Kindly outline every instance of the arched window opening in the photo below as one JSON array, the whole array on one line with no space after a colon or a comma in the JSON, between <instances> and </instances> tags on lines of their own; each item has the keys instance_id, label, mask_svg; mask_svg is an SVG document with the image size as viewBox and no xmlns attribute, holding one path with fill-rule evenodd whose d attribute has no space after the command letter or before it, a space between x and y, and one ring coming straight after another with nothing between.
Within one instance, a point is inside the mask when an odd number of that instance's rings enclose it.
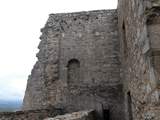
<instances>
[{"instance_id":1,"label":"arched window opening","mask_svg":"<svg viewBox=\"0 0 160 120\"><path fill-rule=\"evenodd\" d=\"M68 75L67 73L68 80L68 84L73 84L78 82L80 78L80 62L76 59L71 59L68 63L67 67L68 69Z\"/></svg>"}]
</instances>

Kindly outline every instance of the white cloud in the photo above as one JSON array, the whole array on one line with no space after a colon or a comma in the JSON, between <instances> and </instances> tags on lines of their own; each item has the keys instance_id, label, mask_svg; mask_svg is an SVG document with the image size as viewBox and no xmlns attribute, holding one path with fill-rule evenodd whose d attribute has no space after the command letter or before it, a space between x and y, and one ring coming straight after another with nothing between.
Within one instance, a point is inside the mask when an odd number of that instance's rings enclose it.
<instances>
[{"instance_id":1,"label":"white cloud","mask_svg":"<svg viewBox=\"0 0 160 120\"><path fill-rule=\"evenodd\" d=\"M53 13L68 12L81 11L101 9L105 9L116 8L117 4L117 0L0 0L0 16L1 14L0 21L0 58L0 98L14 99L18 98L19 99L23 97L27 78L36 60L35 56L38 51L37 47L39 42L40 30L44 25L48 18L48 14Z\"/></svg>"},{"instance_id":2,"label":"white cloud","mask_svg":"<svg viewBox=\"0 0 160 120\"><path fill-rule=\"evenodd\" d=\"M0 100L21 100L24 95L26 83L27 81L26 82L26 77L22 76L14 75L15 76L11 75L6 76L0 78L1 79L0 82Z\"/></svg>"}]
</instances>

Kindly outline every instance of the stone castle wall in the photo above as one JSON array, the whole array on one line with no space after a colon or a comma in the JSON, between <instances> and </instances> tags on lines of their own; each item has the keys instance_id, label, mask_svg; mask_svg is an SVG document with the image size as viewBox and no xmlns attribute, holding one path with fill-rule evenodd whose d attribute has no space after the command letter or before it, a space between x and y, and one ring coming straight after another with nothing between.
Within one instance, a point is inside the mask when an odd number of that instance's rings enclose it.
<instances>
[{"instance_id":1,"label":"stone castle wall","mask_svg":"<svg viewBox=\"0 0 160 120\"><path fill-rule=\"evenodd\" d=\"M120 120L124 118L123 111L123 104L122 83L120 77L120 64L119 53L120 49L118 37L118 31L117 10L101 10L99 11L95 11L75 13L63 14L51 14L45 26L42 31L41 41L39 47L40 51L37 55L38 61L35 66L29 79L24 100L23 109L31 109L44 108L48 106L55 106L60 107L66 109L66 111L71 112L77 111L85 109L96 109L100 113L101 118L104 111L109 111L111 119L115 120L119 119Z\"/></svg>"},{"instance_id":2,"label":"stone castle wall","mask_svg":"<svg viewBox=\"0 0 160 120\"><path fill-rule=\"evenodd\" d=\"M119 0L118 13L119 19L118 17L119 23L119 36L121 36L120 43L121 41L121 51L122 71L121 78L123 78L124 89L125 99L125 106L126 120L151 120L151 119L155 120L159 120L159 92L159 61L159 35L160 37L159 29L160 29L158 20L159 9L158 0L153 1L149 0Z\"/></svg>"},{"instance_id":3,"label":"stone castle wall","mask_svg":"<svg viewBox=\"0 0 160 120\"><path fill-rule=\"evenodd\" d=\"M51 14L45 26L42 30L42 36L40 37L41 41L39 46L40 52L37 54L38 60L35 65L29 78L23 105L23 109L27 110L30 109L45 108L49 106L54 106L62 108L68 112L72 112L87 109L95 109L99 116L100 117L104 117L104 115L109 115L111 120L159 120L160 109L159 104L160 80L160 39L160 0L119 0L118 10L105 10L85 12L64 14Z\"/></svg>"},{"instance_id":4,"label":"stone castle wall","mask_svg":"<svg viewBox=\"0 0 160 120\"><path fill-rule=\"evenodd\" d=\"M33 110L25 111L9 112L1 112L0 115L0 120L44 120L46 118L51 117L55 117L55 116L63 114L63 111L60 109L55 109L51 108L53 109L49 109Z\"/></svg>"}]
</instances>

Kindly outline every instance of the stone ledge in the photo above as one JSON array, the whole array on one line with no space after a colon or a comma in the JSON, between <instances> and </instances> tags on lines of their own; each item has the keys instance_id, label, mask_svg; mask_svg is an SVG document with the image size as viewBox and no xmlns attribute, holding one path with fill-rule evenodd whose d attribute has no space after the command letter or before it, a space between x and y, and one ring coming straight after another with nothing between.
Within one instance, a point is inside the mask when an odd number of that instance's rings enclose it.
<instances>
[{"instance_id":1,"label":"stone ledge","mask_svg":"<svg viewBox=\"0 0 160 120\"><path fill-rule=\"evenodd\" d=\"M96 119L95 115L95 111L93 110L89 110L87 111L83 111L75 112L68 114L63 115L59 115L53 118L47 118L43 120L95 120Z\"/></svg>"},{"instance_id":2,"label":"stone ledge","mask_svg":"<svg viewBox=\"0 0 160 120\"><path fill-rule=\"evenodd\" d=\"M47 109L31 110L24 111L8 112L0 112L0 120L42 120L47 117L53 117L57 115L63 114L62 109L54 108L52 109Z\"/></svg>"}]
</instances>

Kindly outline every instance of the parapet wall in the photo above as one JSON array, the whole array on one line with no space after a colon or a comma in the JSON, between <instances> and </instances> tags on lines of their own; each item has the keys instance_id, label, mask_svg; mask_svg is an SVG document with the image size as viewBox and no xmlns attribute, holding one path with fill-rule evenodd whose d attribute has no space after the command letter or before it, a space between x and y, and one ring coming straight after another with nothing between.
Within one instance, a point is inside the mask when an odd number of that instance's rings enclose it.
<instances>
[{"instance_id":1,"label":"parapet wall","mask_svg":"<svg viewBox=\"0 0 160 120\"><path fill-rule=\"evenodd\" d=\"M25 111L9 112L0 112L0 120L42 120L49 117L56 117L54 116L63 114L62 110L60 109L43 109L39 110L33 110Z\"/></svg>"}]
</instances>

